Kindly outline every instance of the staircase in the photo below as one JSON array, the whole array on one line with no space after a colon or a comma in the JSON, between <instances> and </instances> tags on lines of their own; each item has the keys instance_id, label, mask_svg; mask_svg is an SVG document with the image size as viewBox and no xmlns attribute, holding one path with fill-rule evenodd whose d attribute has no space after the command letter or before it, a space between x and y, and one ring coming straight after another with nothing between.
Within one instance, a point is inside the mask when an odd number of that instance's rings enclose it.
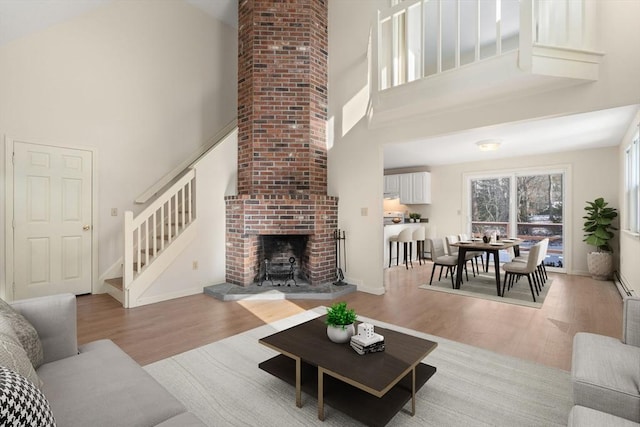
<instances>
[{"instance_id":1,"label":"staircase","mask_svg":"<svg viewBox=\"0 0 640 427\"><path fill-rule=\"evenodd\" d=\"M152 286L154 281L169 267L183 250L197 237L196 196L196 166L217 146L223 142L237 137L237 120L234 119L228 123L210 140L159 180L136 199L134 203L149 205L135 217L132 211L125 211L123 228L124 254L103 276L104 291L122 303L125 308L130 308L176 297L169 296L151 300L143 294Z\"/></svg>"},{"instance_id":2,"label":"staircase","mask_svg":"<svg viewBox=\"0 0 640 427\"><path fill-rule=\"evenodd\" d=\"M107 292L123 304L126 309L145 304L139 299L153 282L169 266L171 261L196 237L195 196L195 169L189 169L135 218L132 211L127 211L124 215L124 236L125 250L122 262L122 277L106 279Z\"/></svg>"}]
</instances>

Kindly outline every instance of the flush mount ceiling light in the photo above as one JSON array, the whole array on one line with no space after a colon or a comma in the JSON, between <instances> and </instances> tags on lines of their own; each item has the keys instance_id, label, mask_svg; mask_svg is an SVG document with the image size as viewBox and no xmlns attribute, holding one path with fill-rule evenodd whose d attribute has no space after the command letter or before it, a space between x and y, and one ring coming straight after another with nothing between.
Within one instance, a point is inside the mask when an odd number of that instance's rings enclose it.
<instances>
[{"instance_id":1,"label":"flush mount ceiling light","mask_svg":"<svg viewBox=\"0 0 640 427\"><path fill-rule=\"evenodd\" d=\"M498 149L501 144L501 140L497 139L486 139L488 140L483 140L476 142L476 144L481 151L494 151Z\"/></svg>"}]
</instances>

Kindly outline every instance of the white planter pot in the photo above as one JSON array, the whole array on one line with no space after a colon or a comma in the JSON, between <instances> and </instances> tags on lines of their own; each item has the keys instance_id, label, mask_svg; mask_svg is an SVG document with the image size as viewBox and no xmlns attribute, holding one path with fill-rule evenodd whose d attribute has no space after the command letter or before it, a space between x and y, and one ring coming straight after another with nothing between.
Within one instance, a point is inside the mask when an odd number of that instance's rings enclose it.
<instances>
[{"instance_id":1,"label":"white planter pot","mask_svg":"<svg viewBox=\"0 0 640 427\"><path fill-rule=\"evenodd\" d=\"M609 252L589 252L587 258L588 266L588 270L594 280L610 280L614 268L613 263L613 255Z\"/></svg>"},{"instance_id":2,"label":"white planter pot","mask_svg":"<svg viewBox=\"0 0 640 427\"><path fill-rule=\"evenodd\" d=\"M339 343L345 343L349 341L351 337L355 334L355 328L353 324L344 326L344 330L341 326L337 326L339 327L328 325L327 328L327 335L332 342Z\"/></svg>"}]
</instances>

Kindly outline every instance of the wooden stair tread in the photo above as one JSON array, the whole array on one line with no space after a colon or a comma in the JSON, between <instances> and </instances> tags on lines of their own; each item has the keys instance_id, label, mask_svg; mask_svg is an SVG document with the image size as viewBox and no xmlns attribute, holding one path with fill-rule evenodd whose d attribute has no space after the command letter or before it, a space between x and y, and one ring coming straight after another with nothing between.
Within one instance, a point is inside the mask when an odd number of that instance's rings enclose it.
<instances>
[{"instance_id":1,"label":"wooden stair tread","mask_svg":"<svg viewBox=\"0 0 640 427\"><path fill-rule=\"evenodd\" d=\"M121 277L118 277L114 278L106 279L105 282L106 283L121 291L123 290L123 278Z\"/></svg>"}]
</instances>

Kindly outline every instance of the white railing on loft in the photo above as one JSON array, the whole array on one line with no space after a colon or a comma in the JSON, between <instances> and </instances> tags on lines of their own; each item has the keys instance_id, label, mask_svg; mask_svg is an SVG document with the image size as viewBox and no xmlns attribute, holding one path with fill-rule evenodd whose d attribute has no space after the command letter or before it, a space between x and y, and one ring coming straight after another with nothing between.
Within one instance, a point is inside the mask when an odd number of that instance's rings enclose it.
<instances>
[{"instance_id":1,"label":"white railing on loft","mask_svg":"<svg viewBox=\"0 0 640 427\"><path fill-rule=\"evenodd\" d=\"M123 261L123 289L126 295L138 275L142 274L173 241L192 224L195 219L196 202L195 197L195 170L191 168L168 189L139 214L134 218L132 211L125 211L124 216L124 243L125 247Z\"/></svg>"},{"instance_id":2,"label":"white railing on loft","mask_svg":"<svg viewBox=\"0 0 640 427\"><path fill-rule=\"evenodd\" d=\"M514 51L522 48L524 42L529 51L534 44L576 49L585 49L593 47L593 31L588 31L595 18L593 5L583 0L556 0L552 1L530 0L405 0L392 2L393 6L378 12L374 59L378 71L375 76L377 90L383 90L420 79L425 78Z\"/></svg>"}]
</instances>

